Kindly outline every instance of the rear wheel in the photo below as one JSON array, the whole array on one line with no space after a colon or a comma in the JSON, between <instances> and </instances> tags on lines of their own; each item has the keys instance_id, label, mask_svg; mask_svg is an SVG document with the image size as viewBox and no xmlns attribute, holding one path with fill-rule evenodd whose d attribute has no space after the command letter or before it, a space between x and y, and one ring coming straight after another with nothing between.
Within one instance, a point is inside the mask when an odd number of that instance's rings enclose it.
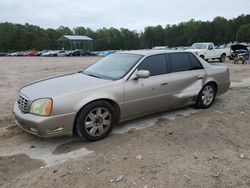
<instances>
[{"instance_id":1,"label":"rear wheel","mask_svg":"<svg viewBox=\"0 0 250 188\"><path fill-rule=\"evenodd\" d=\"M92 141L96 141L104 138L108 136L111 132L114 125L116 121L114 107L113 109L112 105L104 101L97 101L87 105L80 111L76 120L76 131L79 136L86 140Z\"/></svg>"},{"instance_id":2,"label":"rear wheel","mask_svg":"<svg viewBox=\"0 0 250 188\"><path fill-rule=\"evenodd\" d=\"M213 103L215 99L216 94L216 90L214 84L210 83L206 85L205 85L200 92L197 97L196 102L196 106L199 108L209 108Z\"/></svg>"},{"instance_id":3,"label":"rear wheel","mask_svg":"<svg viewBox=\"0 0 250 188\"><path fill-rule=\"evenodd\" d=\"M200 58L205 59L204 55L200 55Z\"/></svg>"},{"instance_id":4,"label":"rear wheel","mask_svg":"<svg viewBox=\"0 0 250 188\"><path fill-rule=\"evenodd\" d=\"M219 61L222 62L226 61L225 60L225 56L226 58L225 54L222 54L220 57Z\"/></svg>"}]
</instances>

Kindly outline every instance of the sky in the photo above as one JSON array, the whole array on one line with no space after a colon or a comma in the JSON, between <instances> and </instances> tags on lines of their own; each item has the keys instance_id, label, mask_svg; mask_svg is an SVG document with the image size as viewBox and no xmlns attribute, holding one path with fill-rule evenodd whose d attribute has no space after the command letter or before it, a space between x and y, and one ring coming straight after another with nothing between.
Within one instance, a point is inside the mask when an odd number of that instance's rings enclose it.
<instances>
[{"instance_id":1,"label":"sky","mask_svg":"<svg viewBox=\"0 0 250 188\"><path fill-rule=\"evenodd\" d=\"M98 0L21 0L0 0L0 22L8 22L24 24L27 23L39 26L45 28L53 28L55 29L62 25L70 27L71 29L79 26L88 27L95 30L103 27L128 28L134 30L143 30L143 27L161 25L164 27L168 24L175 24L192 19L205 21L209 20L210 21L217 16L222 16L228 19L234 18L242 14L250 14L250 0L178 0Z\"/></svg>"}]
</instances>

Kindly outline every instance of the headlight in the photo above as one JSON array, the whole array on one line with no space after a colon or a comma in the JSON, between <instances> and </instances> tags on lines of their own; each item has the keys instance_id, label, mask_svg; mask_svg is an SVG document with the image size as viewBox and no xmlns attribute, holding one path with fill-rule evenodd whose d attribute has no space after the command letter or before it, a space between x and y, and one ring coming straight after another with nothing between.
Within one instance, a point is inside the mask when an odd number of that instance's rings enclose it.
<instances>
[{"instance_id":1,"label":"headlight","mask_svg":"<svg viewBox=\"0 0 250 188\"><path fill-rule=\"evenodd\" d=\"M44 98L45 99L40 99L33 101L31 105L29 113L30 112L32 114L43 116L49 116L51 112L52 108L52 99Z\"/></svg>"}]
</instances>

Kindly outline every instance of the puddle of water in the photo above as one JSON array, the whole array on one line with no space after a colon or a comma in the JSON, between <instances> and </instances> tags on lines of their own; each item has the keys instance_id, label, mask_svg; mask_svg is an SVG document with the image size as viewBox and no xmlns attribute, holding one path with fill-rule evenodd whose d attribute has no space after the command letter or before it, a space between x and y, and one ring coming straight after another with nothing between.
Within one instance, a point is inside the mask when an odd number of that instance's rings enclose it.
<instances>
[{"instance_id":1,"label":"puddle of water","mask_svg":"<svg viewBox=\"0 0 250 188\"><path fill-rule=\"evenodd\" d=\"M127 122L123 123L118 126L115 127L113 131L114 134L120 134L128 132L131 130L135 131L138 130L153 126L158 120L158 119L163 118L171 120L175 120L177 117L181 115L185 117L189 116L192 114L199 112L200 110L195 109L191 107L188 107L180 109L174 111L161 114L157 116L150 116Z\"/></svg>"},{"instance_id":2,"label":"puddle of water","mask_svg":"<svg viewBox=\"0 0 250 188\"><path fill-rule=\"evenodd\" d=\"M241 80L243 81L237 82L231 82L231 88L244 87L250 87L250 78L246 78L246 79Z\"/></svg>"},{"instance_id":3,"label":"puddle of water","mask_svg":"<svg viewBox=\"0 0 250 188\"><path fill-rule=\"evenodd\" d=\"M74 138L66 139L62 137L62 138L43 140L41 140L37 138L35 138L29 141L22 141L18 142L21 144L13 143L5 147L1 147L0 150L0 156L9 156L16 155L22 153L27 154L30 158L43 160L45 164L44 168L45 167L47 167L62 163L69 159L72 159L92 153L94 151L90 151L83 147L79 149L63 153L59 155L53 154L57 147L59 146L75 140ZM34 146L36 147L31 147Z\"/></svg>"}]
</instances>

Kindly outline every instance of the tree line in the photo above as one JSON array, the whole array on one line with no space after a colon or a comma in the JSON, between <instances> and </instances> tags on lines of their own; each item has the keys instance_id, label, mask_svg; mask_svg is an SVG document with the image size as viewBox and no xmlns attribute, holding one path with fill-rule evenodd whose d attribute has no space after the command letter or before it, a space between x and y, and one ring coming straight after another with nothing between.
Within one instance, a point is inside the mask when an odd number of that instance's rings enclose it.
<instances>
[{"instance_id":1,"label":"tree line","mask_svg":"<svg viewBox=\"0 0 250 188\"><path fill-rule=\"evenodd\" d=\"M0 51L36 50L53 49L58 49L57 39L63 35L85 35L94 39L94 50L117 50L121 49L126 50L151 48L155 46L167 46L171 47L180 46L189 46L195 42L200 42L211 41L217 44L222 44L235 41L242 42L250 42L250 15L241 15L236 18L228 20L222 17L216 17L211 21L198 21L192 20L173 25L167 25L163 28L161 25L155 26L149 26L144 29L144 31L139 32L135 30L110 28L104 28L96 30L93 30L89 28L82 27L78 27L71 29L69 27L61 26L56 29L44 29L38 26L27 24L23 25L10 23L0 23Z\"/></svg>"}]
</instances>

